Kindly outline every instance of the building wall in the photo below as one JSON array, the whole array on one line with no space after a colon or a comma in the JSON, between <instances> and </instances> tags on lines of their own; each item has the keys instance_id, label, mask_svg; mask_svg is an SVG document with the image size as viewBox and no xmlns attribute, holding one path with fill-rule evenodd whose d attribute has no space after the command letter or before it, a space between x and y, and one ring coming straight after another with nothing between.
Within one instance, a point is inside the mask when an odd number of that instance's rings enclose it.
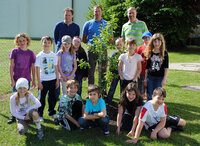
<instances>
[{"instance_id":1,"label":"building wall","mask_svg":"<svg viewBox=\"0 0 200 146\"><path fill-rule=\"evenodd\" d=\"M63 20L64 18L63 13L63 9L67 7L72 7L72 0L0 0L0 18L1 22L0 31L0 37L3 38L10 38L14 37L17 33L23 32L28 33L30 37L35 38L40 38L45 35L49 35L53 38L53 31L56 23ZM80 25L81 31L82 33L82 28L86 20L84 17L85 16L88 9L89 4L89 0L74 0L74 22Z\"/></svg>"}]
</instances>

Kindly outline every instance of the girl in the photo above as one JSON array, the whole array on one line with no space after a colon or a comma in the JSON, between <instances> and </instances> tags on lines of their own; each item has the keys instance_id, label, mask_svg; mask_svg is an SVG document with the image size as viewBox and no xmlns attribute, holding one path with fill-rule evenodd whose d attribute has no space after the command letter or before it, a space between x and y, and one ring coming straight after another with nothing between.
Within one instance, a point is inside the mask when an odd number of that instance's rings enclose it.
<instances>
[{"instance_id":1,"label":"girl","mask_svg":"<svg viewBox=\"0 0 200 146\"><path fill-rule=\"evenodd\" d=\"M10 76L11 80L12 92L16 92L15 85L16 81L20 78L22 77L26 78L29 82L29 86L30 85L31 77L31 71L33 79L32 82L32 86L35 87L35 69L34 65L36 57L33 51L29 50L28 48L30 44L31 40L29 36L27 34L21 33L19 34L17 34L14 41L17 48L12 49L12 50L9 57L10 61ZM8 124L10 124L15 121L15 118L11 116L12 117L8 120Z\"/></svg>"},{"instance_id":2,"label":"girl","mask_svg":"<svg viewBox=\"0 0 200 146\"><path fill-rule=\"evenodd\" d=\"M165 41L163 35L159 33L155 33L157 34L154 34L148 45L146 49L145 55L147 58L147 64L145 72L145 85L149 84L148 85L148 100L151 100L152 98L153 91L158 87L161 87L165 85L166 83L168 72L168 65L169 63L168 58L168 54L166 50L165 43Z\"/></svg>"},{"instance_id":3,"label":"girl","mask_svg":"<svg viewBox=\"0 0 200 146\"><path fill-rule=\"evenodd\" d=\"M60 74L61 78L62 91L63 95L66 94L66 81L72 79L74 79L75 75L75 74L77 67L76 57L74 49L72 45L72 41L70 36L66 35L62 37L62 41L61 50L57 53L58 59L58 70Z\"/></svg>"},{"instance_id":4,"label":"girl","mask_svg":"<svg viewBox=\"0 0 200 146\"><path fill-rule=\"evenodd\" d=\"M40 124L39 115L37 111L37 107L38 109L41 105L41 104L37 98L32 94L28 92L29 85L28 84L28 80L24 78L19 78L16 83L16 87L17 93L11 96L10 101L11 114L17 118L17 130L19 133L20 134L25 134L28 129L28 125L31 119L32 120L33 120L37 127L38 131L37 135L39 139L43 139L42 138L44 135ZM31 100L34 104L32 105L30 104Z\"/></svg>"},{"instance_id":5,"label":"girl","mask_svg":"<svg viewBox=\"0 0 200 146\"><path fill-rule=\"evenodd\" d=\"M77 69L75 73L76 77L75 75L75 79L79 82L79 88L77 93L81 96L82 90L82 79L85 80L87 79L88 75L88 67L82 67L82 68L78 65L83 61L88 62L87 56L85 51L81 46L81 41L79 37L77 36L76 35L73 39L72 43L75 51L76 53L76 58L78 59L77 64Z\"/></svg>"},{"instance_id":6,"label":"girl","mask_svg":"<svg viewBox=\"0 0 200 146\"><path fill-rule=\"evenodd\" d=\"M135 129L137 125L138 121L139 113L141 108L143 104L143 100L140 95L139 91L136 87L134 83L129 83L125 89L122 93L122 95L118 110L117 121L117 130L116 132L118 135L122 133L121 131L127 130L129 131L128 135L134 136Z\"/></svg>"}]
</instances>

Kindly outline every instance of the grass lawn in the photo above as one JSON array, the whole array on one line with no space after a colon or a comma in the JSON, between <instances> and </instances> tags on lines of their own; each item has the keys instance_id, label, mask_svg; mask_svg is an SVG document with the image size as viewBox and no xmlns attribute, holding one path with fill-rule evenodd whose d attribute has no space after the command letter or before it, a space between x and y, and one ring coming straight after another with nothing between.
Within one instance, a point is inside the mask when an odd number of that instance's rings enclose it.
<instances>
[{"instance_id":1,"label":"grass lawn","mask_svg":"<svg viewBox=\"0 0 200 146\"><path fill-rule=\"evenodd\" d=\"M177 145L175 146L186 145L200 145L200 131L199 133L200 125L200 91L194 91L181 88L181 86L190 85L200 85L200 74L196 72L178 71L170 70L168 77L167 84L164 88L166 89L167 93L166 103L168 108L168 114L172 115L177 114L186 120L187 124L184 132L174 132L170 138L166 140L160 139L156 141L152 141L149 137L149 133L143 130L139 141L136 145L158 146L162 145L166 146ZM7 99L0 101L0 145L78 145L110 145L129 145L124 143L124 141L130 138L126 136L127 132L119 136L115 134L116 129L116 125L110 125L110 136L105 137L98 128L89 129L82 131L77 130L71 132L67 131L59 126L54 125L53 120L49 116L48 118L47 109L48 105L46 106L44 116L45 122L42 124L45 136L43 140L38 140L36 136L36 132L35 125L31 123L28 131L26 135L19 135L16 131L16 123L10 125L6 124L10 114L9 105L9 97ZM11 88L9 84L10 80L9 75L9 62L8 55L10 51L14 46L12 44L14 40L0 40L0 56L0 96L11 92ZM200 62L199 53L193 53L169 52L169 56L170 62ZM39 41L32 41L30 48L37 54L41 49ZM83 100L86 95L87 87L87 81L83 81L83 92L82 94ZM114 99L117 102L119 99L119 85L115 94ZM36 97L37 94L37 89L31 90ZM110 51L109 54L113 54ZM10 46L6 44L11 44Z\"/></svg>"}]
</instances>

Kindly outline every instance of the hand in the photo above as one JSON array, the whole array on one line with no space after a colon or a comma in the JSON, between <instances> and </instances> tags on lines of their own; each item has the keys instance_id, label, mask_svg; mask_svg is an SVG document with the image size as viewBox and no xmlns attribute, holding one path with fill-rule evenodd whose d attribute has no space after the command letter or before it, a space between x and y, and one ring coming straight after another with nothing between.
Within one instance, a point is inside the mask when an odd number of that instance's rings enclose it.
<instances>
[{"instance_id":1,"label":"hand","mask_svg":"<svg viewBox=\"0 0 200 146\"><path fill-rule=\"evenodd\" d=\"M153 133L152 131L150 137L152 140L156 140L157 138L157 133L153 131Z\"/></svg>"},{"instance_id":2,"label":"hand","mask_svg":"<svg viewBox=\"0 0 200 146\"><path fill-rule=\"evenodd\" d=\"M135 144L136 142L137 144L138 139L136 138L128 140L127 140L124 142L129 143Z\"/></svg>"},{"instance_id":3,"label":"hand","mask_svg":"<svg viewBox=\"0 0 200 146\"><path fill-rule=\"evenodd\" d=\"M38 83L38 87L41 91L43 88L43 87L42 83Z\"/></svg>"},{"instance_id":4,"label":"hand","mask_svg":"<svg viewBox=\"0 0 200 146\"><path fill-rule=\"evenodd\" d=\"M145 79L144 82L145 87L147 87L147 79Z\"/></svg>"},{"instance_id":5,"label":"hand","mask_svg":"<svg viewBox=\"0 0 200 146\"><path fill-rule=\"evenodd\" d=\"M34 80L32 82L32 87L35 88L36 86L36 84Z\"/></svg>"},{"instance_id":6,"label":"hand","mask_svg":"<svg viewBox=\"0 0 200 146\"><path fill-rule=\"evenodd\" d=\"M25 120L30 120L30 118L28 114L27 114L24 119Z\"/></svg>"},{"instance_id":7,"label":"hand","mask_svg":"<svg viewBox=\"0 0 200 146\"><path fill-rule=\"evenodd\" d=\"M11 86L14 87L15 85L15 81L13 80L11 80Z\"/></svg>"},{"instance_id":8,"label":"hand","mask_svg":"<svg viewBox=\"0 0 200 146\"><path fill-rule=\"evenodd\" d=\"M166 79L163 79L161 83L161 84L163 87L166 83Z\"/></svg>"},{"instance_id":9,"label":"hand","mask_svg":"<svg viewBox=\"0 0 200 146\"><path fill-rule=\"evenodd\" d=\"M124 80L124 77L122 76L119 77L121 78L119 79Z\"/></svg>"},{"instance_id":10,"label":"hand","mask_svg":"<svg viewBox=\"0 0 200 146\"><path fill-rule=\"evenodd\" d=\"M135 82L137 82L137 77L136 77L132 80Z\"/></svg>"},{"instance_id":11,"label":"hand","mask_svg":"<svg viewBox=\"0 0 200 146\"><path fill-rule=\"evenodd\" d=\"M83 77L83 80L86 81L87 79L87 77Z\"/></svg>"},{"instance_id":12,"label":"hand","mask_svg":"<svg viewBox=\"0 0 200 146\"><path fill-rule=\"evenodd\" d=\"M134 136L135 135L134 131L130 131L127 135L128 136Z\"/></svg>"},{"instance_id":13,"label":"hand","mask_svg":"<svg viewBox=\"0 0 200 146\"><path fill-rule=\"evenodd\" d=\"M56 83L56 90L59 86L59 80L57 80Z\"/></svg>"},{"instance_id":14,"label":"hand","mask_svg":"<svg viewBox=\"0 0 200 146\"><path fill-rule=\"evenodd\" d=\"M122 132L121 133L120 128L117 128L116 133L117 134L119 135L123 133Z\"/></svg>"}]
</instances>

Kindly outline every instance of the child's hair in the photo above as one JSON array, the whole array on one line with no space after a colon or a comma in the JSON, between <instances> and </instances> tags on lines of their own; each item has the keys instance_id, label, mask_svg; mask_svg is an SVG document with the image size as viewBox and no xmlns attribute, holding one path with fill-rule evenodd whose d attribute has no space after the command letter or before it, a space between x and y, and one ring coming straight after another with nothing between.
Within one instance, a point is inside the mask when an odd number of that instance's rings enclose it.
<instances>
[{"instance_id":1,"label":"child's hair","mask_svg":"<svg viewBox=\"0 0 200 146\"><path fill-rule=\"evenodd\" d=\"M24 33L20 33L16 35L14 41L15 44L17 44L15 45L19 47L18 40L21 36L22 37L26 38L27 42L27 47L30 45L31 41L30 37L26 34Z\"/></svg>"},{"instance_id":2,"label":"child's hair","mask_svg":"<svg viewBox=\"0 0 200 146\"><path fill-rule=\"evenodd\" d=\"M156 95L161 96L165 98L166 96L166 92L164 88L159 87L157 88L153 91L153 96L158 96Z\"/></svg>"},{"instance_id":3,"label":"child's hair","mask_svg":"<svg viewBox=\"0 0 200 146\"><path fill-rule=\"evenodd\" d=\"M148 60L150 58L152 54L152 50L154 49L153 42L153 41L157 39L161 41L162 43L159 49L160 49L160 52L159 57L163 59L164 59L165 51L166 50L165 41L163 35L160 33L155 33L152 37L146 49L145 54L145 55L147 58Z\"/></svg>"},{"instance_id":4,"label":"child's hair","mask_svg":"<svg viewBox=\"0 0 200 146\"><path fill-rule=\"evenodd\" d=\"M124 43L123 38L118 38L117 40L116 38L115 45L117 45L117 43L122 43L124 46Z\"/></svg>"},{"instance_id":5,"label":"child's hair","mask_svg":"<svg viewBox=\"0 0 200 146\"><path fill-rule=\"evenodd\" d=\"M18 91L16 94L16 99L15 99L17 107L19 104L19 100L20 96ZM27 89L27 92L25 94L26 100L26 104L28 104L29 91Z\"/></svg>"},{"instance_id":6,"label":"child's hair","mask_svg":"<svg viewBox=\"0 0 200 146\"><path fill-rule=\"evenodd\" d=\"M128 38L126 44L126 45L130 45L134 44L137 45L137 42L135 38L131 37L132 38Z\"/></svg>"},{"instance_id":7,"label":"child's hair","mask_svg":"<svg viewBox=\"0 0 200 146\"><path fill-rule=\"evenodd\" d=\"M101 93L101 91L100 87L94 84L90 84L88 87L88 94L92 92L97 92L100 98Z\"/></svg>"},{"instance_id":8,"label":"child's hair","mask_svg":"<svg viewBox=\"0 0 200 146\"><path fill-rule=\"evenodd\" d=\"M66 82L66 88L68 88L73 85L74 85L78 88L79 88L79 84L78 81L77 81L73 79L69 80Z\"/></svg>"},{"instance_id":9,"label":"child's hair","mask_svg":"<svg viewBox=\"0 0 200 146\"><path fill-rule=\"evenodd\" d=\"M80 53L84 52L84 50L81 45L81 43L80 45L78 51ZM82 42L81 41L79 37L78 36L74 36L73 40L77 40L75 39L80 40L80 42ZM74 46L73 47L74 49Z\"/></svg>"},{"instance_id":10,"label":"child's hair","mask_svg":"<svg viewBox=\"0 0 200 146\"><path fill-rule=\"evenodd\" d=\"M73 16L73 9L71 8L66 8L62 11L65 12L71 12Z\"/></svg>"},{"instance_id":11,"label":"child's hair","mask_svg":"<svg viewBox=\"0 0 200 146\"><path fill-rule=\"evenodd\" d=\"M140 92L139 92L138 88L137 88L135 83L129 83L126 87L122 93L120 103L119 104L123 106L124 107L125 107L128 101L128 99L126 95L127 92L131 92L134 91L136 95L136 98L134 100L135 103L138 103L140 98L141 98Z\"/></svg>"},{"instance_id":12,"label":"child's hair","mask_svg":"<svg viewBox=\"0 0 200 146\"><path fill-rule=\"evenodd\" d=\"M42 41L47 40L51 42L51 45L53 43L53 39L49 36L44 36L41 38L41 42L44 42Z\"/></svg>"},{"instance_id":13,"label":"child's hair","mask_svg":"<svg viewBox=\"0 0 200 146\"><path fill-rule=\"evenodd\" d=\"M69 49L70 55L73 55L75 53L74 48L72 43L71 42L71 47ZM61 47L61 54L64 54L65 50L65 48L62 42Z\"/></svg>"}]
</instances>

